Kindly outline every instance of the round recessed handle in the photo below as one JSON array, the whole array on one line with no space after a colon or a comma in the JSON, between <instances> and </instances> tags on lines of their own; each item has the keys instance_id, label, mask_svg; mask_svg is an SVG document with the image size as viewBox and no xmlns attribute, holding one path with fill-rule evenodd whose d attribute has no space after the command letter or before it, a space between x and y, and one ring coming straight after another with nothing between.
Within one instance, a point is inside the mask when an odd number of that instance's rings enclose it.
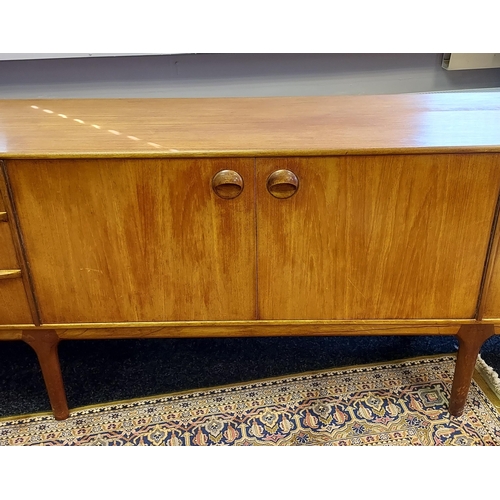
<instances>
[{"instance_id":1,"label":"round recessed handle","mask_svg":"<svg viewBox=\"0 0 500 500\"><path fill-rule=\"evenodd\" d=\"M244 184L242 177L236 172L232 170L221 170L212 178L212 187L215 193L220 197L224 199L232 199L238 197L243 190Z\"/></svg>"},{"instance_id":2,"label":"round recessed handle","mask_svg":"<svg viewBox=\"0 0 500 500\"><path fill-rule=\"evenodd\" d=\"M296 175L292 171L283 169L284 170L277 170L270 175L267 181L267 189L272 196L283 199L292 197L297 192L299 185L299 181Z\"/></svg>"}]
</instances>

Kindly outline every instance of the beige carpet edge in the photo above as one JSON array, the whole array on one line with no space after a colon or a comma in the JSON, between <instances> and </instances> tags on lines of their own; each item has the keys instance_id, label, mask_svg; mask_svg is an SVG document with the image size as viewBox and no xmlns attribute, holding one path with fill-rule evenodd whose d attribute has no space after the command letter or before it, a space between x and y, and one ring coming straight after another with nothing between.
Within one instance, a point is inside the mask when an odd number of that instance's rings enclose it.
<instances>
[{"instance_id":1,"label":"beige carpet edge","mask_svg":"<svg viewBox=\"0 0 500 500\"><path fill-rule=\"evenodd\" d=\"M492 368L478 355L478 358L476 364L476 374L479 374L480 380L476 377L474 378L488 398L496 408L500 410L500 378L496 371ZM481 384L481 379L485 383Z\"/></svg>"}]
</instances>

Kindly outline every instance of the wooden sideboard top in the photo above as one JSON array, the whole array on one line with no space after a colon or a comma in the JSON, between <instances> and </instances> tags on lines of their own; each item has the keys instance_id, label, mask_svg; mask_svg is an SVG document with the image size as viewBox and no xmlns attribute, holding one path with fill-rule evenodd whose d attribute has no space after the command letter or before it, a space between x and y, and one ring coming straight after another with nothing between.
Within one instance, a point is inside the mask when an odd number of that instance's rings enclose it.
<instances>
[{"instance_id":1,"label":"wooden sideboard top","mask_svg":"<svg viewBox=\"0 0 500 500\"><path fill-rule=\"evenodd\" d=\"M187 157L376 154L407 152L417 153L436 152L500 152L500 92L477 92L367 96L162 99L0 100L0 158L147 157Z\"/></svg>"}]
</instances>

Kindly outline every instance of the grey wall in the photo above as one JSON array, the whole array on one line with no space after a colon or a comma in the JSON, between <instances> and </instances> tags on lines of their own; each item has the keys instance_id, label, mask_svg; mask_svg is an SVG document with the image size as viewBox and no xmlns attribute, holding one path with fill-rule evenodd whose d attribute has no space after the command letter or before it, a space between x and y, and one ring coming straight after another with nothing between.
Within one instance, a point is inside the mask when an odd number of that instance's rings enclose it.
<instances>
[{"instance_id":1,"label":"grey wall","mask_svg":"<svg viewBox=\"0 0 500 500\"><path fill-rule=\"evenodd\" d=\"M29 60L14 60L0 61L0 98L143 97L269 96L294 95L379 94L494 88L500 88L500 69L448 71L441 68L442 54L189 54L182 55Z\"/></svg>"}]
</instances>

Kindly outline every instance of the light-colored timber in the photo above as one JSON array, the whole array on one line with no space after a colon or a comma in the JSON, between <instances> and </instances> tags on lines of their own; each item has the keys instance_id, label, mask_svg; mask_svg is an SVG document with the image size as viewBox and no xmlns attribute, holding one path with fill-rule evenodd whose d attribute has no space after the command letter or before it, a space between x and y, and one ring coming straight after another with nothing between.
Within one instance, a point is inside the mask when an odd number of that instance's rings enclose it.
<instances>
[{"instance_id":1,"label":"light-colored timber","mask_svg":"<svg viewBox=\"0 0 500 500\"><path fill-rule=\"evenodd\" d=\"M4 138L0 152L0 158L20 158L187 157L298 156L443 152L500 152L500 130L498 119L500 112L500 95L496 92L473 93L409 94L405 95L242 98L154 99L94 99L0 100L0 137Z\"/></svg>"},{"instance_id":2,"label":"light-colored timber","mask_svg":"<svg viewBox=\"0 0 500 500\"><path fill-rule=\"evenodd\" d=\"M255 319L255 241L254 162L249 159L111 160L9 161L7 168L16 206L20 214L20 228L24 237L42 322L47 323ZM222 199L211 188L213 176L226 168L238 172L245 181L245 189L235 199Z\"/></svg>"},{"instance_id":3,"label":"light-colored timber","mask_svg":"<svg viewBox=\"0 0 500 500\"><path fill-rule=\"evenodd\" d=\"M11 285L8 290L4 287L3 293L9 295L4 301L0 300L0 324L15 322L22 323L31 322L36 326L40 325L39 313L35 298L29 269L15 211L11 197L11 192L7 181L4 162L0 159L0 199L1 207L8 215L8 225L0 224L0 248L0 261L7 267L20 268L23 288L17 284ZM30 319L27 319L26 310L29 311ZM11 234L6 234L8 229ZM19 318L16 320L7 318ZM16 312L14 317L12 311Z\"/></svg>"},{"instance_id":4,"label":"light-colored timber","mask_svg":"<svg viewBox=\"0 0 500 500\"><path fill-rule=\"evenodd\" d=\"M9 277L11 279L0 279L0 324L9 325L19 324L19 325L32 323L32 319L29 307L27 301L22 279Z\"/></svg>"},{"instance_id":5,"label":"light-colored timber","mask_svg":"<svg viewBox=\"0 0 500 500\"><path fill-rule=\"evenodd\" d=\"M474 317L500 184L500 155L444 155L434 155L355 157L257 159L257 199L259 311L261 319L354 319L457 318ZM272 172L281 169L292 171L299 179L300 187L294 196L285 200L270 196L266 188L266 180Z\"/></svg>"},{"instance_id":6,"label":"light-colored timber","mask_svg":"<svg viewBox=\"0 0 500 500\"><path fill-rule=\"evenodd\" d=\"M9 224L0 224L0 269L13 269L19 267L17 256L15 249Z\"/></svg>"},{"instance_id":7,"label":"light-colored timber","mask_svg":"<svg viewBox=\"0 0 500 500\"><path fill-rule=\"evenodd\" d=\"M325 321L298 320L290 321L222 321L218 322L202 321L162 322L139 323L135 322L127 323L63 324L47 324L39 327L24 325L0 325L0 339L14 335L18 329L27 330L41 330L48 329L56 331L61 338L72 339L97 338L125 338L142 337L146 338L205 337L272 336L313 336L346 335L455 335L462 324L477 324L474 320L463 319L459 320L379 320Z\"/></svg>"},{"instance_id":8,"label":"light-colored timber","mask_svg":"<svg viewBox=\"0 0 500 500\"><path fill-rule=\"evenodd\" d=\"M498 222L500 207L500 196L499 198L499 207L497 207L497 215L493 229L491 245L488 262L486 269L484 281L483 292L480 298L477 317L478 320L487 320L497 318L500 318L500 224ZM500 319L497 319L496 322L500 322Z\"/></svg>"},{"instance_id":9,"label":"light-colored timber","mask_svg":"<svg viewBox=\"0 0 500 500\"><path fill-rule=\"evenodd\" d=\"M0 211L0 222L7 222L8 220L8 216L6 212L4 212Z\"/></svg>"},{"instance_id":10,"label":"light-colored timber","mask_svg":"<svg viewBox=\"0 0 500 500\"><path fill-rule=\"evenodd\" d=\"M0 226L0 270L18 270L19 274L0 281L0 340L24 339L38 352L56 416L63 419L68 414L57 353L57 343L63 339L325 335L459 335L460 347L450 409L456 416L462 411L470 382L473 357L487 338L500 330L500 267L498 226L500 178L500 93L471 93L382 96L294 97L288 98L29 100L0 101L0 168L0 211L8 221Z\"/></svg>"}]
</instances>

